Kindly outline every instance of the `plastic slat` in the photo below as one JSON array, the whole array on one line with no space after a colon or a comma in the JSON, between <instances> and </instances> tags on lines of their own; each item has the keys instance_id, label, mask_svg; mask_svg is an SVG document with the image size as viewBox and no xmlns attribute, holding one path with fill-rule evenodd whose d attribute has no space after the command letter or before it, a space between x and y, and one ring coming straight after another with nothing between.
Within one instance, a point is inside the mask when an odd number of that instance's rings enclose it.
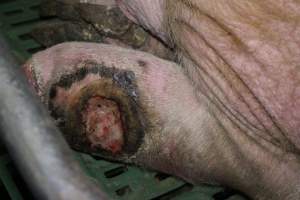
<instances>
[{"instance_id":1,"label":"plastic slat","mask_svg":"<svg viewBox=\"0 0 300 200\"><path fill-rule=\"evenodd\" d=\"M17 26L10 28L9 32L11 36L12 35L19 35L17 36L22 35L28 33L32 30L35 25L35 23L31 23L29 24Z\"/></svg>"},{"instance_id":2,"label":"plastic slat","mask_svg":"<svg viewBox=\"0 0 300 200\"><path fill-rule=\"evenodd\" d=\"M21 40L20 43L24 48L25 46L25 49L28 49L39 48L41 45L37 43L33 40Z\"/></svg>"},{"instance_id":3,"label":"plastic slat","mask_svg":"<svg viewBox=\"0 0 300 200\"><path fill-rule=\"evenodd\" d=\"M3 13L14 10L19 9L27 8L29 7L38 6L40 4L41 0L36 0L32 1L28 0L14 0L13 2L13 0L10 2L0 3L0 12Z\"/></svg>"},{"instance_id":4,"label":"plastic slat","mask_svg":"<svg viewBox=\"0 0 300 200\"><path fill-rule=\"evenodd\" d=\"M34 20L38 20L39 19L39 15L35 12L23 12L21 13L20 13L10 16L5 17L7 21L12 26L16 26L17 24L26 23L30 22Z\"/></svg>"},{"instance_id":5,"label":"plastic slat","mask_svg":"<svg viewBox=\"0 0 300 200\"><path fill-rule=\"evenodd\" d=\"M149 180L143 184L140 183L139 185L134 184L130 184L132 187L133 189L134 187L136 192L138 188L139 190L139 192L138 193L143 195L143 199L151 199L169 192L178 188L184 184L184 183L181 182L171 178L170 178L163 181L159 182L156 180L153 181Z\"/></svg>"},{"instance_id":6,"label":"plastic slat","mask_svg":"<svg viewBox=\"0 0 300 200\"><path fill-rule=\"evenodd\" d=\"M195 192L188 192L183 194L182 194L176 197L172 198L172 200L215 200L214 198L206 194Z\"/></svg>"}]
</instances>

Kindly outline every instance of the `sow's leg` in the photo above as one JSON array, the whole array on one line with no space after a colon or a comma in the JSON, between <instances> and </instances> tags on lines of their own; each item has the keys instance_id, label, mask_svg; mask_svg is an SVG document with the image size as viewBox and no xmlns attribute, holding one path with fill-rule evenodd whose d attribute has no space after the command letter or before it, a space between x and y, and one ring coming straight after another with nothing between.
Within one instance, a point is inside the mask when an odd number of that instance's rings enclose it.
<instances>
[{"instance_id":1,"label":"sow's leg","mask_svg":"<svg viewBox=\"0 0 300 200\"><path fill-rule=\"evenodd\" d=\"M51 112L57 123L61 128L70 144L76 149L118 160L133 162L182 176L187 178L195 172L206 174L206 169L198 170L197 159L191 159L200 153L204 155L209 151L214 142L210 137L217 132L223 131L210 114L204 97L195 93L188 79L181 71L181 67L171 62L160 59L150 54L105 44L79 43L74 42L58 45L35 55L24 65L24 70L31 84ZM201 129L205 134L197 134Z\"/></svg>"},{"instance_id":2,"label":"sow's leg","mask_svg":"<svg viewBox=\"0 0 300 200\"><path fill-rule=\"evenodd\" d=\"M299 199L300 164L298 159L294 154L285 152L280 148L246 134L245 129L240 128L221 111L211 104L207 97L196 91L189 80L182 72L182 68L175 64L158 58L150 54L108 45L87 43L66 43L46 50L35 55L24 67L27 77L43 101L47 105L72 147L79 150L121 161L133 163L176 175L192 183L217 183L233 187L242 191L256 199Z\"/></svg>"}]
</instances>

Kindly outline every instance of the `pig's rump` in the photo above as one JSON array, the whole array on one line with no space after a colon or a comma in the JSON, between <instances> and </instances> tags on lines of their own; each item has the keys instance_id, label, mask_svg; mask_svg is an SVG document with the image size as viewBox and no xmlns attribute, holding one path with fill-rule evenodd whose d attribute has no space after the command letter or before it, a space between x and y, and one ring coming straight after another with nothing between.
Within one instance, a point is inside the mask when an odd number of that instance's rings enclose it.
<instances>
[{"instance_id":1,"label":"pig's rump","mask_svg":"<svg viewBox=\"0 0 300 200\"><path fill-rule=\"evenodd\" d=\"M205 183L226 185L241 190L253 197L260 196L265 193L272 198L294 191L294 187L286 189L282 192L273 194L274 188L279 190L286 182L297 186L299 164L294 155L286 152L273 143L272 137L267 138L271 141L262 139L267 135L263 132L255 132L250 128L245 128L238 124L236 119L232 119L210 99L194 88L192 83L183 72L182 68L174 63L163 60L146 53L108 45L87 43L65 43L51 48L35 55L24 65L24 69L30 82L48 108L70 144L75 149L112 159L127 162L131 162L157 170L176 175L194 184Z\"/></svg>"},{"instance_id":2,"label":"pig's rump","mask_svg":"<svg viewBox=\"0 0 300 200\"><path fill-rule=\"evenodd\" d=\"M300 122L300 102L297 98L300 94L300 77L298 66L300 59L299 34L297 3L287 0L285 5L282 0L276 4L270 0L263 1L189 0L127 0L118 0L119 6L135 21L165 41L172 41L169 45L175 48L180 65L158 58L150 54L109 45L86 43L69 43L56 46L35 55L24 67L29 80L49 109L69 141L74 148L113 159L134 163L176 175L194 184L205 183L217 183L239 189L255 199L294 199L299 199L300 164L299 159L300 138L299 134Z\"/></svg>"}]
</instances>

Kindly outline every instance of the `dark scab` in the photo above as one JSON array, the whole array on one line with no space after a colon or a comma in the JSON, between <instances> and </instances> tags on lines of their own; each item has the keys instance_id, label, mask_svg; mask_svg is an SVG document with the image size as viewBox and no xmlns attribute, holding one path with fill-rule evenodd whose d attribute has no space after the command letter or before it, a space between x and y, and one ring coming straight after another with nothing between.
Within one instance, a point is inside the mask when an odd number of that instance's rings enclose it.
<instances>
[{"instance_id":1,"label":"dark scab","mask_svg":"<svg viewBox=\"0 0 300 200\"><path fill-rule=\"evenodd\" d=\"M110 78L112 78L115 84L116 84L121 88L135 101L137 101L138 96L137 87L135 81L136 78L134 72L125 70L118 69L114 67L110 68L106 67L102 64L93 63L89 62L83 67L71 74L63 75L57 83L52 85L49 95L50 99L53 99L56 95L56 88L59 87L66 89L69 89L72 85L74 83L82 80L89 74L97 74L101 77Z\"/></svg>"},{"instance_id":2,"label":"dark scab","mask_svg":"<svg viewBox=\"0 0 300 200\"><path fill-rule=\"evenodd\" d=\"M91 73L94 74L99 74L99 76L107 78L113 78L113 79L118 85L124 89L128 89L134 85L133 83L135 79L135 74L131 71L121 70L113 67L111 68L105 67L104 65L100 64L87 63L86 66L79 69L73 73L71 74L63 75L57 83L53 85L53 89L57 86L61 87L65 89L69 89L73 83L83 80L87 75Z\"/></svg>"},{"instance_id":3,"label":"dark scab","mask_svg":"<svg viewBox=\"0 0 300 200\"><path fill-rule=\"evenodd\" d=\"M98 74L99 72L99 68L97 67L92 67L90 70L91 73L94 74Z\"/></svg>"},{"instance_id":4,"label":"dark scab","mask_svg":"<svg viewBox=\"0 0 300 200\"><path fill-rule=\"evenodd\" d=\"M142 60L138 60L137 62L140 67L146 67L147 66L147 62Z\"/></svg>"},{"instance_id":5,"label":"dark scab","mask_svg":"<svg viewBox=\"0 0 300 200\"><path fill-rule=\"evenodd\" d=\"M76 70L75 76L77 81L79 81L83 80L86 76L88 72L87 68L83 68L85 67L81 68L77 71Z\"/></svg>"},{"instance_id":6,"label":"dark scab","mask_svg":"<svg viewBox=\"0 0 300 200\"><path fill-rule=\"evenodd\" d=\"M57 86L67 89L70 88L73 83L76 82L76 75L74 74L67 74L69 75L64 75L62 76L57 84Z\"/></svg>"},{"instance_id":7,"label":"dark scab","mask_svg":"<svg viewBox=\"0 0 300 200\"><path fill-rule=\"evenodd\" d=\"M142 71L145 73L147 73L149 69L149 66L147 62L143 60L137 60L137 62L139 66L140 68L141 66Z\"/></svg>"},{"instance_id":8,"label":"dark scab","mask_svg":"<svg viewBox=\"0 0 300 200\"><path fill-rule=\"evenodd\" d=\"M50 100L55 98L57 93L56 90L56 88L55 87L51 87L49 94L49 96Z\"/></svg>"},{"instance_id":9,"label":"dark scab","mask_svg":"<svg viewBox=\"0 0 300 200\"><path fill-rule=\"evenodd\" d=\"M133 97L133 98L136 102L138 96L137 91L136 92L133 88L130 92L130 96Z\"/></svg>"},{"instance_id":10,"label":"dark scab","mask_svg":"<svg viewBox=\"0 0 300 200\"><path fill-rule=\"evenodd\" d=\"M126 76L127 80L130 80L130 84L132 84L133 80L135 80L135 76L134 72L130 71L125 71L125 78Z\"/></svg>"},{"instance_id":11,"label":"dark scab","mask_svg":"<svg viewBox=\"0 0 300 200\"><path fill-rule=\"evenodd\" d=\"M88 74L97 74L101 77L111 79L115 85L126 93L127 97L124 97L128 102L127 106L124 105L120 107L122 115L122 120L125 122L131 122L128 124L124 123L124 130L128 130L129 134L126 135L125 140L126 147L124 147L124 152L131 154L135 152L140 145L144 136L144 133L147 128L146 124L146 119L140 107L138 89L136 83L136 78L134 72L113 67L107 67L103 64L90 62L85 64L84 69L78 69L71 74L65 75L55 84L52 85L49 96L54 98L57 88L60 87L67 89L72 86L72 84L79 80L83 80ZM65 122L70 113L65 113L65 108L56 107L50 99L48 106L52 116L58 125L64 133L68 133L69 129L69 122ZM82 137L78 131L78 135L70 134L65 134L67 141L76 149L85 151L90 153L90 143L88 142L86 137ZM79 116L84 104L76 107L75 116ZM122 105L122 102L119 98L113 99L118 105ZM82 102L86 102L90 96L82 96ZM101 155L106 155L105 152L101 152Z\"/></svg>"},{"instance_id":12,"label":"dark scab","mask_svg":"<svg viewBox=\"0 0 300 200\"><path fill-rule=\"evenodd\" d=\"M113 77L114 82L118 84L118 86L124 89L128 95L132 97L136 102L137 98L137 91L135 83L134 85L135 78L135 74L131 71L119 71L114 74Z\"/></svg>"},{"instance_id":13,"label":"dark scab","mask_svg":"<svg viewBox=\"0 0 300 200\"><path fill-rule=\"evenodd\" d=\"M122 71L120 72L116 72L113 77L114 81L115 81L120 85L118 86L126 87L126 88L130 86L131 84L132 86L132 81L134 80L135 76L133 72L127 71L122 72Z\"/></svg>"},{"instance_id":14,"label":"dark scab","mask_svg":"<svg viewBox=\"0 0 300 200\"><path fill-rule=\"evenodd\" d=\"M103 66L98 66L99 74L101 77L105 77L108 78L113 76L113 71L116 69L114 68L110 68L110 69Z\"/></svg>"},{"instance_id":15,"label":"dark scab","mask_svg":"<svg viewBox=\"0 0 300 200\"><path fill-rule=\"evenodd\" d=\"M51 103L49 103L49 107L48 107L50 111L50 115L56 120L61 119L59 118L64 118L64 111L60 108L56 107Z\"/></svg>"}]
</instances>

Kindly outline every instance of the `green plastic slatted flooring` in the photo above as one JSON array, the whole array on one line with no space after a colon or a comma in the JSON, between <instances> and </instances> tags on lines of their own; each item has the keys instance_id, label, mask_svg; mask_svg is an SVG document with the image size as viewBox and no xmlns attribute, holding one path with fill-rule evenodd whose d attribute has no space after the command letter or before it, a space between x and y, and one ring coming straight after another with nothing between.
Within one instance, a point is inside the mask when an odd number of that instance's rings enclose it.
<instances>
[{"instance_id":1,"label":"green plastic slatted flooring","mask_svg":"<svg viewBox=\"0 0 300 200\"><path fill-rule=\"evenodd\" d=\"M169 199L180 200L244 200L246 199L233 192L219 187L204 186L194 187L182 181L164 174L146 171L140 168L113 163L97 159L85 154L75 153L85 172L93 179L99 183L103 190L113 199L120 200L124 199L133 200L165 200ZM38 13L39 4L41 0L0 0L0 30L5 36L8 41L11 45L14 53L21 63L24 61L33 53L43 48L36 42L28 34L36 22L40 21ZM32 199L32 195L26 190L26 186L17 172L5 151L1 151L0 156L0 192L1 198L17 200L22 199Z\"/></svg>"}]
</instances>

